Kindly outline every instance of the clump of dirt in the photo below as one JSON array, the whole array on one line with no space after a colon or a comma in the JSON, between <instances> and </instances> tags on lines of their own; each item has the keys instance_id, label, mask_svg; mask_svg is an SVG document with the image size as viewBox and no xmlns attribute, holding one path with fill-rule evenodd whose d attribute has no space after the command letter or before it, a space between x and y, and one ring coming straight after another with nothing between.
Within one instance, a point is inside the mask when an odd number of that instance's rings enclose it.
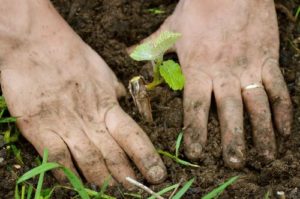
<instances>
[{"instance_id":1,"label":"clump of dirt","mask_svg":"<svg viewBox=\"0 0 300 199\"><path fill-rule=\"evenodd\" d=\"M269 191L274 194L278 191L285 191L287 198L300 198L300 136L299 132L300 120L300 52L290 42L300 37L300 31L299 21L295 23L288 20L285 13L278 11L278 20L280 29L281 47L280 58L281 68L289 88L294 106L294 125L293 132L289 140L278 140L279 150L278 159L266 165L262 165L256 158L251 136L251 129L246 115L245 125L248 148L248 157L246 165L242 170L232 170L225 167L222 158L222 152L220 140L220 130L215 105L212 105L208 126L208 142L203 160L199 163L200 168L183 167L167 158L162 158L168 169L168 179L160 185L151 186L155 191L172 184L177 183L182 180L186 181L194 177L196 180L185 196L185 198L198 198L211 190L230 177L240 175L240 181L228 188L220 198L262 198ZM120 80L127 86L129 79L135 75L143 74L147 77L147 67L143 67L144 63L137 63L130 59L126 52L126 47L131 46L155 31L164 20L175 8L177 1L167 0L80 0L52 0L57 9L79 35L93 48L100 54L117 75ZM157 88L151 95L153 109L154 123L150 125L143 122L134 106L133 102L129 97L122 100L121 105L143 128L147 132L155 147L164 150L174 153L177 135L181 131L183 118L182 101L182 93L170 91L167 87L162 86ZM8 156L3 146L0 151L0 157L6 157L0 165L0 198L12 198L16 178L24 171L36 166L35 160L37 153L23 138L17 145L21 148L25 164L21 169L14 168L15 161L13 156ZM285 6L291 11L296 11L296 6L300 4L299 0L283 1L275 1ZM74 192L57 191L53 198L69 198ZM47 175L45 187L53 186L55 181L51 175ZM149 8L158 8L166 12L162 14L153 14L148 11ZM111 189L110 193L118 198L122 197L120 191ZM181 154L181 158L186 158Z\"/></svg>"}]
</instances>

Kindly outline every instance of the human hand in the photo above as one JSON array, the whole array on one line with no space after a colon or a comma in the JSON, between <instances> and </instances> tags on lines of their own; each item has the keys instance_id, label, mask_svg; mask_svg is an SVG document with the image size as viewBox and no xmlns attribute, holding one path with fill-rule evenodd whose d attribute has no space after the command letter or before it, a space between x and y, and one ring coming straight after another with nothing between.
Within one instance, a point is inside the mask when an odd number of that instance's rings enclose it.
<instances>
[{"instance_id":1,"label":"human hand","mask_svg":"<svg viewBox=\"0 0 300 199\"><path fill-rule=\"evenodd\" d=\"M17 124L25 138L31 142L41 156L46 147L49 151L49 161L57 162L71 169L75 172L79 170L88 181L100 185L105 181L110 174L113 178L111 185L117 181L128 187L125 177L135 178L135 174L128 160L127 154L150 183L158 183L164 180L166 176L166 169L155 149L147 136L139 126L122 110L117 101L117 96L124 94L125 90L105 62L71 30L50 4L43 5L48 1L41 1L40 8L28 13L43 12L42 26L38 23L33 22L24 31L22 26L13 29L17 35L8 35L0 31L0 36L2 45L0 58L1 72L1 87L11 115L18 117ZM64 175L58 171L54 173L58 179L65 180ZM25 16L18 20L26 20ZM20 22L25 26L26 21Z\"/></svg>"},{"instance_id":2,"label":"human hand","mask_svg":"<svg viewBox=\"0 0 300 199\"><path fill-rule=\"evenodd\" d=\"M254 143L258 153L264 160L273 160L276 155L276 143L270 107L271 106L276 129L283 136L290 135L292 118L292 106L287 87L285 83L278 64L279 54L279 37L276 14L273 0L236 1L230 0L221 1L209 0L181 0L178 4L175 11L164 23L159 30L149 37L144 42L151 40L159 35L161 31L167 31L180 32L182 36L175 45L174 49L177 53L186 81L184 92L184 120L185 132L184 137L185 153L189 159L196 160L200 158L203 148L207 141L207 125L212 92L213 92L216 100L222 135L223 158L226 165L232 168L239 168L243 166L246 159L243 123L243 101L250 116L252 126Z\"/></svg>"}]
</instances>

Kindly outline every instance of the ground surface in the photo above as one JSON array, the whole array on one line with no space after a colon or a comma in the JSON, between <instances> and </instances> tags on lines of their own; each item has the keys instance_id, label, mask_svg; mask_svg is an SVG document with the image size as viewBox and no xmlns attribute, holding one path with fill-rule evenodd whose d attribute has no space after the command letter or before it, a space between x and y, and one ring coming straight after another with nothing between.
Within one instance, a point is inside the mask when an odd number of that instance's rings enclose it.
<instances>
[{"instance_id":1,"label":"ground surface","mask_svg":"<svg viewBox=\"0 0 300 199\"><path fill-rule=\"evenodd\" d=\"M208 144L205 151L206 156L199 164L201 168L195 169L181 166L167 158L163 158L168 170L168 178L163 184L151 187L156 191L168 185L196 177L196 181L187 193L184 198L197 198L210 191L220 183L232 176L239 175L241 179L227 190L220 198L262 198L268 190L274 194L278 191L285 191L287 198L300 198L300 85L300 52L291 43L300 36L300 23L291 22L282 10L277 10L281 37L281 52L280 63L291 94L294 106L294 126L291 138L287 142L279 141L279 158L268 165L261 165L256 159L251 138L251 129L246 115L245 125L248 147L248 160L244 169L238 171L225 168L222 158L220 144L220 133L215 106L213 101L208 127ZM172 11L176 5L177 1L167 0L68 0L53 0L55 5L63 16L81 37L98 52L115 72L121 81L126 85L131 77L139 74L148 75L142 63L132 62L125 52L125 47L134 44L154 31ZM155 123L151 125L144 124L138 115L132 101L129 97L122 100L121 105L143 128L148 134L156 147L174 153L176 138L181 129L183 116L182 111L182 96L180 92L170 92L167 87L159 87L152 95L152 104ZM21 149L24 164L20 169L16 169L14 165L18 163L3 144L0 137L0 176L0 199L13 198L15 179L25 171L37 165L36 160L37 154L31 145L22 138L16 145ZM300 1L296 0L283 1L276 1L282 4L294 13ZM57 191L53 198L70 198L74 193L66 191ZM56 182L54 178L48 173L44 187L52 187ZM148 8L160 8L166 12L163 14L156 15L148 12ZM113 196L121 198L120 190L111 190Z\"/></svg>"}]
</instances>

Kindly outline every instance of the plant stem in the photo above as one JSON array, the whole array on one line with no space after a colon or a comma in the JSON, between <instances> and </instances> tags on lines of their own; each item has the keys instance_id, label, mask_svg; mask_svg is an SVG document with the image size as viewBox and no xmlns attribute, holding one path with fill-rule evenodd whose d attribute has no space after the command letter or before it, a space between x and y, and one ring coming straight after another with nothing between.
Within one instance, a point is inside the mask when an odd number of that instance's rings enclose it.
<instances>
[{"instance_id":1,"label":"plant stem","mask_svg":"<svg viewBox=\"0 0 300 199\"><path fill-rule=\"evenodd\" d=\"M151 61L151 63L153 67L153 81L150 83L146 85L147 90L153 90L154 88L162 83L163 83L164 80L162 78L159 71L159 67L161 64L163 60L163 58L160 58L154 61Z\"/></svg>"}]
</instances>

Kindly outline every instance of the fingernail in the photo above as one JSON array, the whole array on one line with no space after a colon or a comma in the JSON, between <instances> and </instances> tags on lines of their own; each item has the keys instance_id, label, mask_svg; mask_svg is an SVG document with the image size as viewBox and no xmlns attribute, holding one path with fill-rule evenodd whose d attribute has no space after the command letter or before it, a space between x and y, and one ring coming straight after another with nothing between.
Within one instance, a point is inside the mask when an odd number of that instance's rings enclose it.
<instances>
[{"instance_id":1,"label":"fingernail","mask_svg":"<svg viewBox=\"0 0 300 199\"><path fill-rule=\"evenodd\" d=\"M154 166L150 168L148 172L148 178L151 183L161 183L166 178L167 174L166 169L161 167L162 166Z\"/></svg>"},{"instance_id":2,"label":"fingernail","mask_svg":"<svg viewBox=\"0 0 300 199\"><path fill-rule=\"evenodd\" d=\"M243 167L245 163L245 157L242 151L238 149L233 150L234 149L228 150L230 153L226 155L226 153L224 157L225 164L229 167L233 169L238 169Z\"/></svg>"},{"instance_id":3,"label":"fingernail","mask_svg":"<svg viewBox=\"0 0 300 199\"><path fill-rule=\"evenodd\" d=\"M191 160L196 160L200 159L202 151L202 145L199 143L193 143L187 146L186 147L185 153L187 157Z\"/></svg>"},{"instance_id":4,"label":"fingernail","mask_svg":"<svg viewBox=\"0 0 300 199\"><path fill-rule=\"evenodd\" d=\"M263 158L262 162L267 163L268 163L274 160L276 155L276 152L268 151L270 150L266 150L261 153L261 157Z\"/></svg>"}]
</instances>

